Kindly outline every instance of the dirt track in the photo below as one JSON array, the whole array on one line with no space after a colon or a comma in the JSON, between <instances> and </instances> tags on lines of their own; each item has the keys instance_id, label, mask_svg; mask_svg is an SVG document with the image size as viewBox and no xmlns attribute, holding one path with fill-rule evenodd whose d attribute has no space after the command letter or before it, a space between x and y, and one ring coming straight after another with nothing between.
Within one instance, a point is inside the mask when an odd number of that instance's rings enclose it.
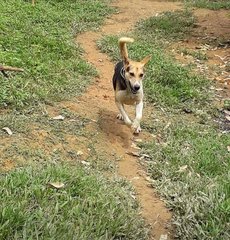
<instances>
[{"instance_id":1,"label":"dirt track","mask_svg":"<svg viewBox=\"0 0 230 240\"><path fill-rule=\"evenodd\" d=\"M140 1L136 0L130 1L119 1L112 5L118 8L119 13L113 15L107 20L99 32L87 32L82 34L77 38L85 52L85 58L96 67L99 72L100 76L88 89L86 93L80 98L80 102L77 106L70 103L63 103L65 108L69 108L89 118L96 119L99 124L92 127L91 131L97 132L98 142L97 151L103 151L109 156L115 151L117 155L121 156L121 161L119 161L119 171L120 175L131 181L136 190L142 209L142 213L148 224L151 225L151 233L152 239L159 239L162 234L168 234L169 240L169 230L167 224L171 218L171 214L156 194L152 188L148 187L148 183L145 179L146 175L138 163L136 158L128 155L127 151L134 150L130 148L134 138L129 128L116 119L117 111L114 101L114 95L111 81L113 73L114 65L109 59L107 55L102 53L97 49L96 42L99 39L105 34L118 34L126 31L130 31L134 25L138 20L152 16L159 12L178 9L180 5L178 3L146 1ZM149 138L148 133L143 133L137 138Z\"/></svg>"}]
</instances>

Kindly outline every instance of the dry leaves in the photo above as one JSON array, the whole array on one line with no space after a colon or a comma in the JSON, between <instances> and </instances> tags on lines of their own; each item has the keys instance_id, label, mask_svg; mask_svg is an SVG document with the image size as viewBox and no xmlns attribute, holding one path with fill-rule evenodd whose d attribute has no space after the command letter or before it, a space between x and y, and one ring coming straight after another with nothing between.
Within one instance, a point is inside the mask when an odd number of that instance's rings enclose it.
<instances>
[{"instance_id":1,"label":"dry leaves","mask_svg":"<svg viewBox=\"0 0 230 240\"><path fill-rule=\"evenodd\" d=\"M64 116L60 115L54 117L51 119L56 120L64 120L66 118Z\"/></svg>"},{"instance_id":2,"label":"dry leaves","mask_svg":"<svg viewBox=\"0 0 230 240\"><path fill-rule=\"evenodd\" d=\"M163 234L161 235L159 240L167 240L168 239L167 234Z\"/></svg>"},{"instance_id":3,"label":"dry leaves","mask_svg":"<svg viewBox=\"0 0 230 240\"><path fill-rule=\"evenodd\" d=\"M140 157L140 153L131 151L127 151L129 152L126 152L126 154L137 157Z\"/></svg>"},{"instance_id":4,"label":"dry leaves","mask_svg":"<svg viewBox=\"0 0 230 240\"><path fill-rule=\"evenodd\" d=\"M52 188L59 189L63 188L65 185L64 183L58 182L51 182L47 184L48 186Z\"/></svg>"},{"instance_id":5,"label":"dry leaves","mask_svg":"<svg viewBox=\"0 0 230 240\"><path fill-rule=\"evenodd\" d=\"M1 128L9 134L7 135L12 135L13 133L10 128L6 127L3 127L5 128Z\"/></svg>"},{"instance_id":6,"label":"dry leaves","mask_svg":"<svg viewBox=\"0 0 230 240\"><path fill-rule=\"evenodd\" d=\"M188 167L187 165L184 165L180 167L178 171L179 172L185 172Z\"/></svg>"},{"instance_id":7,"label":"dry leaves","mask_svg":"<svg viewBox=\"0 0 230 240\"><path fill-rule=\"evenodd\" d=\"M81 161L82 164L88 166L90 166L90 163L86 161L82 160L84 161Z\"/></svg>"},{"instance_id":8,"label":"dry leaves","mask_svg":"<svg viewBox=\"0 0 230 240\"><path fill-rule=\"evenodd\" d=\"M77 156L79 156L83 155L83 152L79 150L78 152L77 150Z\"/></svg>"}]
</instances>

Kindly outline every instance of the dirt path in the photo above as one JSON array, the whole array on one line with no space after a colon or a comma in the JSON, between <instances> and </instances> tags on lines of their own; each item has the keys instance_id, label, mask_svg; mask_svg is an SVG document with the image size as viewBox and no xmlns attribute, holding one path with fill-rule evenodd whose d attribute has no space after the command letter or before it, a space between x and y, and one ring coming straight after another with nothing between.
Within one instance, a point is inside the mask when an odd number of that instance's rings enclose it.
<instances>
[{"instance_id":1,"label":"dirt path","mask_svg":"<svg viewBox=\"0 0 230 240\"><path fill-rule=\"evenodd\" d=\"M156 194L152 188L148 187L148 183L146 180L146 174L138 163L136 158L127 154L127 151L130 151L132 142L135 140L129 128L116 119L117 111L114 101L114 96L111 82L114 66L106 54L101 53L97 48L96 41L101 38L104 34L118 34L126 31L130 31L136 22L141 19L151 16L159 12L178 9L180 5L177 3L132 0L128 1L118 0L112 5L118 8L119 13L112 15L105 23L100 32L87 32L80 35L77 39L85 51L85 58L96 67L100 75L88 89L86 93L80 98L78 104L71 102L62 102L63 107L67 108L89 118L96 120L96 124L92 125L90 131L97 133L98 144L96 144L96 152L105 152L110 157L114 152L122 158L119 162L119 174L127 179L131 181L136 190L141 206L143 215L149 225L151 225L151 235L152 239L159 239L161 235L167 234L170 240L169 231L167 224L171 218L171 214ZM144 139L149 138L148 133L142 133L138 138Z\"/></svg>"}]
</instances>

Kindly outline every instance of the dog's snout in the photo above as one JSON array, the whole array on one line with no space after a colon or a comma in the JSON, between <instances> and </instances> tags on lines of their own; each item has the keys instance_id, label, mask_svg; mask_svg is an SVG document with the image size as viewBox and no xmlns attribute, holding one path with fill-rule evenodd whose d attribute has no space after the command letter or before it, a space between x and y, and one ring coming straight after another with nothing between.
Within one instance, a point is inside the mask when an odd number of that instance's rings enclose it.
<instances>
[{"instance_id":1,"label":"dog's snout","mask_svg":"<svg viewBox=\"0 0 230 240\"><path fill-rule=\"evenodd\" d=\"M136 84L134 86L134 90L137 91L140 89L140 85Z\"/></svg>"}]
</instances>

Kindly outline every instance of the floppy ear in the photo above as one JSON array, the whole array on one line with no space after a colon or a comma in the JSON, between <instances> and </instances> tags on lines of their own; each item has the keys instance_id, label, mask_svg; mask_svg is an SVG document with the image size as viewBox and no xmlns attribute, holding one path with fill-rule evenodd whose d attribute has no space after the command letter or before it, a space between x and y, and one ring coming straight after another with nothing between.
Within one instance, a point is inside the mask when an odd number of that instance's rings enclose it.
<instances>
[{"instance_id":1,"label":"floppy ear","mask_svg":"<svg viewBox=\"0 0 230 240\"><path fill-rule=\"evenodd\" d=\"M141 61L142 64L145 65L148 63L152 56L150 55L148 56L147 56L143 59Z\"/></svg>"}]
</instances>

